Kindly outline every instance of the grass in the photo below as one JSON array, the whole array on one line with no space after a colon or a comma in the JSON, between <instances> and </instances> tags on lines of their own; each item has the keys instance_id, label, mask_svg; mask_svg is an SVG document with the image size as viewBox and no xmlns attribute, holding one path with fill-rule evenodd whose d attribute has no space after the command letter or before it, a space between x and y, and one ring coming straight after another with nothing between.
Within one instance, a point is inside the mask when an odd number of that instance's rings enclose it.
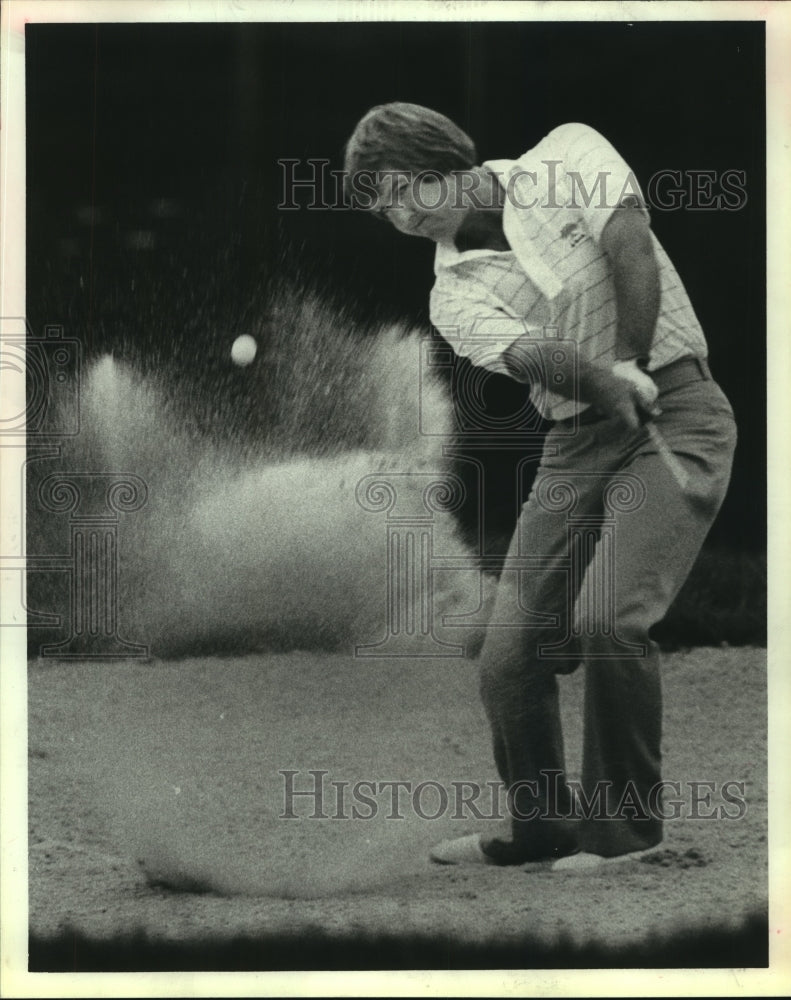
<instances>
[{"instance_id":1,"label":"grass","mask_svg":"<svg viewBox=\"0 0 791 1000\"><path fill-rule=\"evenodd\" d=\"M664 621L654 628L653 635L663 649L672 650L695 646L765 646L767 641L767 572L765 555L757 553L733 551L720 547L709 547L703 549L689 577L670 609Z\"/></svg>"},{"instance_id":2,"label":"grass","mask_svg":"<svg viewBox=\"0 0 791 1000\"><path fill-rule=\"evenodd\" d=\"M768 966L768 929L765 914L753 913L736 926L689 927L650 937L642 944L625 947L560 939L549 945L537 935L526 934L506 942L471 943L440 935L333 935L317 928L313 935L271 933L214 940L156 941L141 931L97 941L71 928L54 937L29 936L30 972L248 971L313 970L337 971L430 969L441 970L644 968L764 968Z\"/></svg>"}]
</instances>

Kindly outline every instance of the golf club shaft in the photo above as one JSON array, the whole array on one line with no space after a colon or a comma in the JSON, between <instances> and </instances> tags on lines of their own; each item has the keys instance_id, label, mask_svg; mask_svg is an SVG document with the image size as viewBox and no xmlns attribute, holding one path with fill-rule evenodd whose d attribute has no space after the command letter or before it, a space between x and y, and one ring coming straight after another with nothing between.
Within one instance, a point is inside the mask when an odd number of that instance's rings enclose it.
<instances>
[{"instance_id":1,"label":"golf club shaft","mask_svg":"<svg viewBox=\"0 0 791 1000\"><path fill-rule=\"evenodd\" d=\"M688 474L670 448L660 431L653 422L649 421L645 426L659 454L681 489L685 490L688 484L689 478Z\"/></svg>"}]
</instances>

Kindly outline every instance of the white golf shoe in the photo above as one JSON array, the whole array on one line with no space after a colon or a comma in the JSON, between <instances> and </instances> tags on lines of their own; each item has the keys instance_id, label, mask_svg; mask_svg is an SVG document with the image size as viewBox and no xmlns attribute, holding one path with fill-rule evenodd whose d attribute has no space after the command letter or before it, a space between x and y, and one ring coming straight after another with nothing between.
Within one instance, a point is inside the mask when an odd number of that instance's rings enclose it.
<instances>
[{"instance_id":1,"label":"white golf shoe","mask_svg":"<svg viewBox=\"0 0 791 1000\"><path fill-rule=\"evenodd\" d=\"M558 859L551 865L551 872L565 872L581 874L593 873L617 865L638 860L659 850L660 844L646 849L609 857L605 857L587 852L581 852Z\"/></svg>"},{"instance_id":2,"label":"white golf shoe","mask_svg":"<svg viewBox=\"0 0 791 1000\"><path fill-rule=\"evenodd\" d=\"M493 865L497 863L484 853L481 847L481 837L478 833L442 841L433 847L430 852L430 859L436 863L449 865L464 864L476 864Z\"/></svg>"}]
</instances>

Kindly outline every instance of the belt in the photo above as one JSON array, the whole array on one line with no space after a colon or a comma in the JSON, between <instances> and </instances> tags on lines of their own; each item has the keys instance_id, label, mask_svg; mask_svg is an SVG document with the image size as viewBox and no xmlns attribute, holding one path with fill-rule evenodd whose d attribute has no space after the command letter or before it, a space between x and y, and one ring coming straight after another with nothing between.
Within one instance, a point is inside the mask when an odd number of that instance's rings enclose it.
<instances>
[{"instance_id":1,"label":"belt","mask_svg":"<svg viewBox=\"0 0 791 1000\"><path fill-rule=\"evenodd\" d=\"M711 380L712 376L707 361L699 357L686 356L656 370L647 372L662 393L693 382Z\"/></svg>"}]
</instances>

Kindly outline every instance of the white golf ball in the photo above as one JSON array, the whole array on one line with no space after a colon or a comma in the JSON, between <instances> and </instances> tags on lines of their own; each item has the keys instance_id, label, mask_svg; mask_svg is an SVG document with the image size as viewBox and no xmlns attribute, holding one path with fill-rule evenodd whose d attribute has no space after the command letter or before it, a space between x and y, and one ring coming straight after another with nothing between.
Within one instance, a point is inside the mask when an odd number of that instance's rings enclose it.
<instances>
[{"instance_id":1,"label":"white golf ball","mask_svg":"<svg viewBox=\"0 0 791 1000\"><path fill-rule=\"evenodd\" d=\"M231 351L231 357L234 363L241 366L246 366L252 362L257 352L257 342L252 336L245 334L237 337L232 346Z\"/></svg>"}]
</instances>

